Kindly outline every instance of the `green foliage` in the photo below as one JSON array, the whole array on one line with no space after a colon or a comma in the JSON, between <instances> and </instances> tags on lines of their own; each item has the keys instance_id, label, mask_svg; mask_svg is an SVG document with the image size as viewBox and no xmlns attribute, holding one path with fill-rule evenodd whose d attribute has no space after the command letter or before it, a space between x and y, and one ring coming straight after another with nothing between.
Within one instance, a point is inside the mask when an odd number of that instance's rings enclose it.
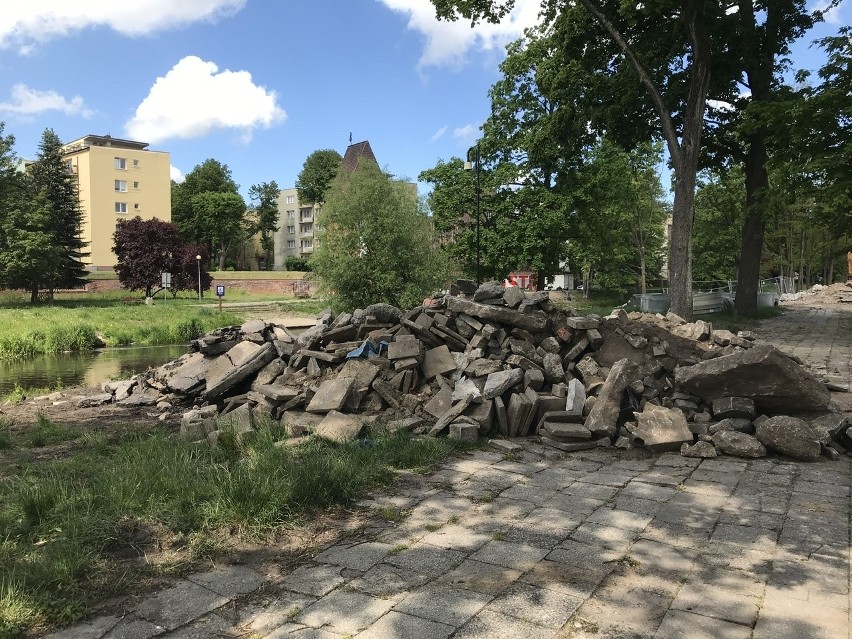
<instances>
[{"instance_id":1,"label":"green foliage","mask_svg":"<svg viewBox=\"0 0 852 639\"><path fill-rule=\"evenodd\" d=\"M0 338L0 359L28 359L42 354L91 350L102 340L107 346L176 344L185 343L215 328L243 323L241 316L226 312L211 313L193 306L169 302L153 306L142 305L131 307L119 303L104 307L89 307L77 305L58 305L31 310L17 307L0 310L0 320L5 326L4 334Z\"/></svg>"},{"instance_id":2,"label":"green foliage","mask_svg":"<svg viewBox=\"0 0 852 639\"><path fill-rule=\"evenodd\" d=\"M144 561L135 565L118 559L123 551L158 545L161 534L185 539L190 559L213 558L227 543L228 535L236 534L250 539L291 525L310 512L325 505L351 503L368 488L391 482L395 469L429 465L462 446L448 439L413 440L406 434L367 433L371 445L331 443L315 438L300 446L279 446L283 433L279 425L261 426L254 440L224 437L219 448L199 447L158 432L149 437L113 443L103 441L73 458L43 463L0 483L0 633L10 637L20 629L73 621L88 611L96 600L119 593L126 584L146 570Z\"/></svg>"},{"instance_id":3,"label":"green foliage","mask_svg":"<svg viewBox=\"0 0 852 639\"><path fill-rule=\"evenodd\" d=\"M321 149L313 152L305 161L296 181L299 204L304 205L324 202L326 194L338 172L343 157L337 151L330 149Z\"/></svg>"},{"instance_id":4,"label":"green foliage","mask_svg":"<svg viewBox=\"0 0 852 639\"><path fill-rule=\"evenodd\" d=\"M694 250L693 271L694 279L699 283L718 281L735 280L740 248L740 232L745 214L745 195L742 171L737 168L721 174L706 173L704 181L699 187L696 197L694 233Z\"/></svg>"},{"instance_id":5,"label":"green foliage","mask_svg":"<svg viewBox=\"0 0 852 639\"><path fill-rule=\"evenodd\" d=\"M25 289L30 292L31 302L38 301L39 290L46 289L51 296L56 288L76 288L85 282L85 268L82 261L88 254L84 251L86 244L82 239L83 214L80 208L76 182L65 166L61 151L61 142L55 132L49 129L44 131L39 146L39 154L26 175L11 175L10 168L13 158L11 151L12 137L3 138L0 125L0 286Z\"/></svg>"},{"instance_id":6,"label":"green foliage","mask_svg":"<svg viewBox=\"0 0 852 639\"><path fill-rule=\"evenodd\" d=\"M265 269L270 272L274 266L274 233L279 229L276 225L279 217L278 198L280 190L275 180L251 186L248 193L254 203L250 211L253 217L250 234L260 233L261 250L263 251Z\"/></svg>"},{"instance_id":7,"label":"green foliage","mask_svg":"<svg viewBox=\"0 0 852 639\"><path fill-rule=\"evenodd\" d=\"M292 256L286 258L285 263L285 267L288 271L311 272L311 267L310 262L308 259Z\"/></svg>"},{"instance_id":8,"label":"green foliage","mask_svg":"<svg viewBox=\"0 0 852 639\"><path fill-rule=\"evenodd\" d=\"M641 145L628 154L605 138L588 155L588 164L580 171L576 218L572 222L571 259L579 267L584 279L584 294L588 294L591 279L604 289L643 290L648 277L656 278L662 264L667 208L662 199L662 188L655 169L660 160L661 150L650 145Z\"/></svg>"},{"instance_id":9,"label":"green foliage","mask_svg":"<svg viewBox=\"0 0 852 639\"><path fill-rule=\"evenodd\" d=\"M381 301L405 308L421 303L423 298L446 284L449 274L448 260L441 258L434 239L429 218L418 210L416 192L409 185L391 178L372 163L362 162L354 172L341 172L329 190L317 224L323 227L311 264L335 307L349 310Z\"/></svg>"}]
</instances>

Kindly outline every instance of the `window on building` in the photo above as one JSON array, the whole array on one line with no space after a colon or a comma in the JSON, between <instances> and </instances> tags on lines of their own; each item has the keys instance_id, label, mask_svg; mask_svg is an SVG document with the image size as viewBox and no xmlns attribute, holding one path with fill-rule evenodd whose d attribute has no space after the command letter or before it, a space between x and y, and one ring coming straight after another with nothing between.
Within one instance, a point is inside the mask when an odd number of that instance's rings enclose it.
<instances>
[{"instance_id":1,"label":"window on building","mask_svg":"<svg viewBox=\"0 0 852 639\"><path fill-rule=\"evenodd\" d=\"M141 210L141 207L139 203L134 203L134 211L138 211L137 212Z\"/></svg>"},{"instance_id":2,"label":"window on building","mask_svg":"<svg viewBox=\"0 0 852 639\"><path fill-rule=\"evenodd\" d=\"M313 225L311 224L301 224L300 227L300 232L303 233L311 233L313 229Z\"/></svg>"},{"instance_id":3,"label":"window on building","mask_svg":"<svg viewBox=\"0 0 852 639\"><path fill-rule=\"evenodd\" d=\"M133 162L133 168L139 168L140 164L140 161L137 159L133 159L132 164Z\"/></svg>"},{"instance_id":4,"label":"window on building","mask_svg":"<svg viewBox=\"0 0 852 639\"><path fill-rule=\"evenodd\" d=\"M295 217L295 210L288 210L287 213L287 219L294 219Z\"/></svg>"},{"instance_id":5,"label":"window on building","mask_svg":"<svg viewBox=\"0 0 852 639\"><path fill-rule=\"evenodd\" d=\"M294 249L296 246L295 240L288 240L287 243L287 248L289 248Z\"/></svg>"},{"instance_id":6,"label":"window on building","mask_svg":"<svg viewBox=\"0 0 852 639\"><path fill-rule=\"evenodd\" d=\"M127 203L125 202L115 202L115 212L118 214L126 214L127 212Z\"/></svg>"},{"instance_id":7,"label":"window on building","mask_svg":"<svg viewBox=\"0 0 852 639\"><path fill-rule=\"evenodd\" d=\"M289 225L291 226L287 226L287 233L292 234L296 233L295 232L295 226L293 225Z\"/></svg>"},{"instance_id":8,"label":"window on building","mask_svg":"<svg viewBox=\"0 0 852 639\"><path fill-rule=\"evenodd\" d=\"M126 162L127 162L126 158L118 157L114 157L114 168L120 170L126 170Z\"/></svg>"},{"instance_id":9,"label":"window on building","mask_svg":"<svg viewBox=\"0 0 852 639\"><path fill-rule=\"evenodd\" d=\"M114 181L115 187L115 191L118 192L126 192L127 190L127 181L123 180L116 180Z\"/></svg>"},{"instance_id":10,"label":"window on building","mask_svg":"<svg viewBox=\"0 0 852 639\"><path fill-rule=\"evenodd\" d=\"M308 207L300 209L300 219L303 220L310 220L312 217L312 208Z\"/></svg>"},{"instance_id":11,"label":"window on building","mask_svg":"<svg viewBox=\"0 0 852 639\"><path fill-rule=\"evenodd\" d=\"M134 181L133 184L133 188L138 190L139 186L139 182L138 181Z\"/></svg>"},{"instance_id":12,"label":"window on building","mask_svg":"<svg viewBox=\"0 0 852 639\"><path fill-rule=\"evenodd\" d=\"M301 240L301 247L304 248L312 248L312 239L305 239Z\"/></svg>"},{"instance_id":13,"label":"window on building","mask_svg":"<svg viewBox=\"0 0 852 639\"><path fill-rule=\"evenodd\" d=\"M295 196L291 195L288 195L286 199L286 203L289 204L294 204L295 202Z\"/></svg>"}]
</instances>

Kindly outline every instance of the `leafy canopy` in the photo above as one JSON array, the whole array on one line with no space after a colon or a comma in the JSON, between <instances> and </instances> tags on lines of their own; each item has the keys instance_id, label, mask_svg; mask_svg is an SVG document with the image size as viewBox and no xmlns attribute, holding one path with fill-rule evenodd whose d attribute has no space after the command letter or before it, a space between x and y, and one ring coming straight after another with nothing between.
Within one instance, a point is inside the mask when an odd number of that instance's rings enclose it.
<instances>
[{"instance_id":1,"label":"leafy canopy","mask_svg":"<svg viewBox=\"0 0 852 639\"><path fill-rule=\"evenodd\" d=\"M299 202L303 204L320 204L324 202L326 193L338 172L343 157L337 151L330 149L323 149L312 152L305 161L302 169L297 177L296 186Z\"/></svg>"},{"instance_id":2,"label":"leafy canopy","mask_svg":"<svg viewBox=\"0 0 852 639\"><path fill-rule=\"evenodd\" d=\"M447 283L450 272L449 261L441 253L434 240L429 218L419 210L415 187L390 177L371 162L361 162L355 171L341 173L331 184L319 220L318 245L311 260L312 268L337 309L352 309L382 302L405 308L421 303L423 298Z\"/></svg>"}]
</instances>

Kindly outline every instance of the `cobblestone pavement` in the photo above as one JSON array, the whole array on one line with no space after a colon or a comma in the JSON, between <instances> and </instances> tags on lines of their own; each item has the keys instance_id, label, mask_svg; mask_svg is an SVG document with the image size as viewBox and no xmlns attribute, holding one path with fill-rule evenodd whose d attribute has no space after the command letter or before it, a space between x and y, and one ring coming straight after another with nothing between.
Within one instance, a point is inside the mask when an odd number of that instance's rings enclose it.
<instances>
[{"instance_id":1,"label":"cobblestone pavement","mask_svg":"<svg viewBox=\"0 0 852 639\"><path fill-rule=\"evenodd\" d=\"M327 639L553 638L666 639L850 639L850 459L804 463L772 458L747 461L729 457L707 460L602 449L564 456L527 442L523 451L510 455L481 450L448 461L430 475L409 477L392 490L374 494L359 504L377 514L360 534L333 545L297 567L235 565L195 574L135 604L122 616L102 617L52 635L54 639L187 639L213 637ZM767 339L816 366L850 379L852 314L795 311L760 329Z\"/></svg>"},{"instance_id":2,"label":"cobblestone pavement","mask_svg":"<svg viewBox=\"0 0 852 639\"><path fill-rule=\"evenodd\" d=\"M796 303L782 306L784 313L780 316L762 321L760 325L755 331L762 339L774 344L789 354L799 357L812 371L848 384L852 384L852 304L808 304Z\"/></svg>"}]
</instances>

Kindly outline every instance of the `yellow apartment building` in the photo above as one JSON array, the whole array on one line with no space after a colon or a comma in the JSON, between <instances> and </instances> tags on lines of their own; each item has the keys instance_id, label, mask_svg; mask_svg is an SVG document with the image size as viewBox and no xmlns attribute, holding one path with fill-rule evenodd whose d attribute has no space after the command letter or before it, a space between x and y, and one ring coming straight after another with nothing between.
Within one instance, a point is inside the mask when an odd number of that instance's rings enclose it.
<instances>
[{"instance_id":1,"label":"yellow apartment building","mask_svg":"<svg viewBox=\"0 0 852 639\"><path fill-rule=\"evenodd\" d=\"M77 177L80 202L84 220L82 234L84 241L89 242L87 259L89 270L112 270L116 260L113 250L113 235L118 221L139 216L145 220L155 218L171 222L171 199L170 156L168 152L148 150L148 143L120 139L109 136L88 135L63 145L62 152L69 170Z\"/></svg>"}]
</instances>

